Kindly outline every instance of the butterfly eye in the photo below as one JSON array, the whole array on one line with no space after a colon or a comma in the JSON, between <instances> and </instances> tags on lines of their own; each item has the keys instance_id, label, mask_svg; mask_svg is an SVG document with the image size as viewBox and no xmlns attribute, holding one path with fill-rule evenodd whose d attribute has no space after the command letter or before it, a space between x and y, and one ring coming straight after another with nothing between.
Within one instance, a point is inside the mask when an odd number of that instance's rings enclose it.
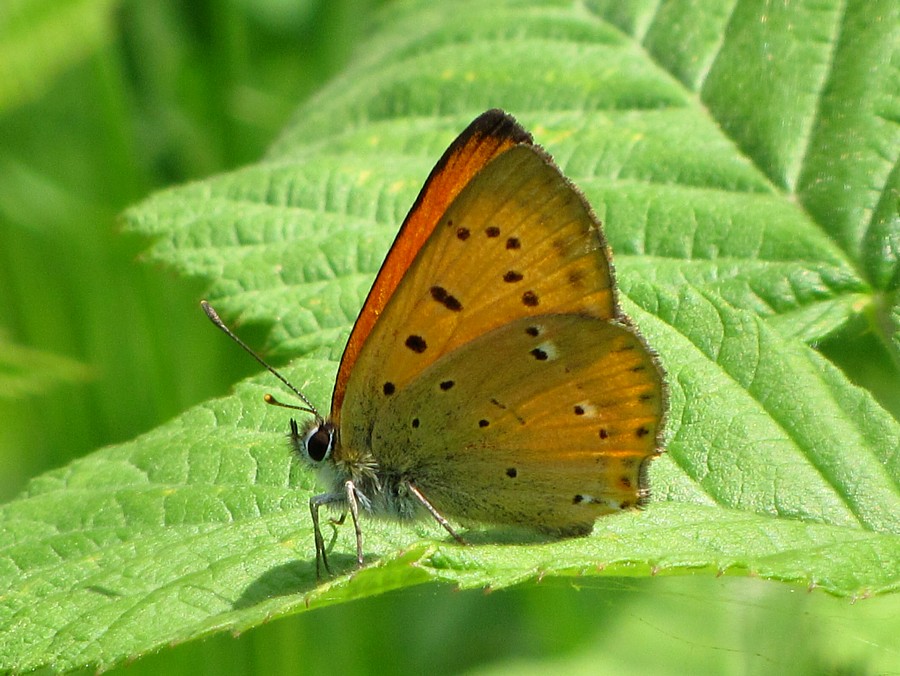
<instances>
[{"instance_id":1,"label":"butterfly eye","mask_svg":"<svg viewBox=\"0 0 900 676\"><path fill-rule=\"evenodd\" d=\"M324 422L311 429L307 434L304 440L303 447L307 456L313 461L318 463L323 461L330 456L333 449L334 437L334 426L328 422Z\"/></svg>"}]
</instances>

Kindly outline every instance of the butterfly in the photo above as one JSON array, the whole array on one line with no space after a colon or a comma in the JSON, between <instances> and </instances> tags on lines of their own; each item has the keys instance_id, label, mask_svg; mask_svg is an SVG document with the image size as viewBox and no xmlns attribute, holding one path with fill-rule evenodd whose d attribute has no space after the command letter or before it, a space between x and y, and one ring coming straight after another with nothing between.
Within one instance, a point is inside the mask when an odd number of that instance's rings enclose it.
<instances>
[{"instance_id":1,"label":"butterfly","mask_svg":"<svg viewBox=\"0 0 900 676\"><path fill-rule=\"evenodd\" d=\"M393 242L352 330L339 366L329 418L322 417L308 399L229 331L207 303L202 303L210 318L288 386L306 405L292 406L267 395L267 402L308 412L314 417L304 426L290 419L290 442L297 456L319 471L329 490L310 499L318 574L323 566L330 572L319 516L320 507L333 506L350 513L355 530L357 564L364 565L361 512L404 520L429 514L459 542L465 542L448 520L529 527L559 537L590 534L598 516L644 505L648 498L647 464L660 453L666 401L664 374L653 351L619 306L610 252L599 223L584 197L511 115L496 109L481 114L457 137L434 167Z\"/></svg>"}]
</instances>

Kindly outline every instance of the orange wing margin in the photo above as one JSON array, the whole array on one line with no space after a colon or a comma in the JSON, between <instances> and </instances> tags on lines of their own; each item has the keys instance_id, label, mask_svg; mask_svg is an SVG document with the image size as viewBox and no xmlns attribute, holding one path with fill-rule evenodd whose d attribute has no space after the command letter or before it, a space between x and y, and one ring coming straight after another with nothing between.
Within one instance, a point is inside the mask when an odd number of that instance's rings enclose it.
<instances>
[{"instance_id":1,"label":"orange wing margin","mask_svg":"<svg viewBox=\"0 0 900 676\"><path fill-rule=\"evenodd\" d=\"M337 424L349 375L372 328L422 246L431 234L442 215L466 184L493 159L515 145L533 143L532 137L513 117L498 109L491 109L480 115L457 137L434 167L404 221L384 261L355 323L341 360L332 400L331 417Z\"/></svg>"}]
</instances>

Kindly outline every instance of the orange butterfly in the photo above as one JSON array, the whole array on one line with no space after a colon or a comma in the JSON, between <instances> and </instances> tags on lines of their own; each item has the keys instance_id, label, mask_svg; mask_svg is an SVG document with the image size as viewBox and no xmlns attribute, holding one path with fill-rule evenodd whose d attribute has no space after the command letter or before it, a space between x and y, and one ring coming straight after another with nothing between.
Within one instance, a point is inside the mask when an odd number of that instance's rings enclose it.
<instances>
[{"instance_id":1,"label":"orange butterfly","mask_svg":"<svg viewBox=\"0 0 900 676\"><path fill-rule=\"evenodd\" d=\"M598 516L641 505L648 497L646 470L650 460L659 454L666 395L663 374L654 354L618 306L609 251L598 222L584 198L516 120L501 110L489 110L471 123L449 147L431 173L393 243L354 326L340 364L328 420L275 370L256 358L301 397L307 407L286 406L267 395L267 402L311 412L315 417L303 430L291 419L291 442L298 456L320 470L330 490L309 500L315 533L317 571L328 564L319 522L319 507L332 504L350 512L355 527L358 564L364 565L359 511L407 520L429 512L457 541L464 542L443 515L469 521L526 526L563 537L588 534ZM218 326L254 354L223 325L206 302L203 307Z\"/></svg>"}]
</instances>

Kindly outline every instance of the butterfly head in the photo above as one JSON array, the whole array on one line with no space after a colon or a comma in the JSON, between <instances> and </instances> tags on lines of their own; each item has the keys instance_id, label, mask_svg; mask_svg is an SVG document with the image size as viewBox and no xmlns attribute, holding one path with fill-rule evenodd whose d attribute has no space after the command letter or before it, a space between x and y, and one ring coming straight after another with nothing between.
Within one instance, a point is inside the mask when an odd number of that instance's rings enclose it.
<instances>
[{"instance_id":1,"label":"butterfly head","mask_svg":"<svg viewBox=\"0 0 900 676\"><path fill-rule=\"evenodd\" d=\"M317 416L301 429L296 420L290 419L290 436L291 444L297 456L312 466L319 466L330 460L336 441L336 430L334 424Z\"/></svg>"}]
</instances>

